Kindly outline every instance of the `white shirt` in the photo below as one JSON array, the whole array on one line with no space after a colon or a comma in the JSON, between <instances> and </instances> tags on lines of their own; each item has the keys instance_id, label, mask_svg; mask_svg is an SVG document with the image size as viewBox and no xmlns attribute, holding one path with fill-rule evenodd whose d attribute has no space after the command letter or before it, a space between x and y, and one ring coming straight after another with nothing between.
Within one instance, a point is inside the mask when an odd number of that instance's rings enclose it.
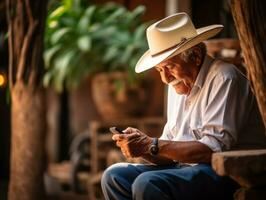
<instances>
[{"instance_id":1,"label":"white shirt","mask_svg":"<svg viewBox=\"0 0 266 200\"><path fill-rule=\"evenodd\" d=\"M213 59L207 55L197 77L189 96L177 94L172 86L168 86L168 98L167 121L162 135L160 139L164 140L183 141L198 141L208 146L215 152L224 150L237 149L266 148L266 142L265 131L257 106L256 101L250 87L249 82L243 74L233 65L217 60Z\"/></svg>"}]
</instances>

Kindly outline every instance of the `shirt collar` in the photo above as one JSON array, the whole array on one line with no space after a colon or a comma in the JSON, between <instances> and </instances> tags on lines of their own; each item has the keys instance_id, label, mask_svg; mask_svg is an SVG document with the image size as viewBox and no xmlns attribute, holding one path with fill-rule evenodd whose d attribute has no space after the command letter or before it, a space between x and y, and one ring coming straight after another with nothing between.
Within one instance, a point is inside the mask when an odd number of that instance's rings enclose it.
<instances>
[{"instance_id":1,"label":"shirt collar","mask_svg":"<svg viewBox=\"0 0 266 200\"><path fill-rule=\"evenodd\" d=\"M213 58L206 54L205 58L204 59L203 63L201 67L198 75L194 84L194 86L196 86L200 88L202 88L203 85L207 75L210 67L212 63L214 60Z\"/></svg>"}]
</instances>

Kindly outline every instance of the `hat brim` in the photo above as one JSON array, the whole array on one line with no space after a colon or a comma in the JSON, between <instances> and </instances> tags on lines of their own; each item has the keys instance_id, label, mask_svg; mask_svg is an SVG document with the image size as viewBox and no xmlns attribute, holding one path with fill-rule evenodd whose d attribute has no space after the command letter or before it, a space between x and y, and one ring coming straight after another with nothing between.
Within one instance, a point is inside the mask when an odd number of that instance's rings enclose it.
<instances>
[{"instance_id":1,"label":"hat brim","mask_svg":"<svg viewBox=\"0 0 266 200\"><path fill-rule=\"evenodd\" d=\"M212 25L197 29L197 35L189 39L180 45L175 48L169 50L155 56L152 56L150 50L146 51L140 59L136 65L135 70L136 73L140 73L147 70L152 68L163 61L184 51L194 46L203 41L207 40L207 39L212 37L219 33L222 29L224 25Z\"/></svg>"}]
</instances>

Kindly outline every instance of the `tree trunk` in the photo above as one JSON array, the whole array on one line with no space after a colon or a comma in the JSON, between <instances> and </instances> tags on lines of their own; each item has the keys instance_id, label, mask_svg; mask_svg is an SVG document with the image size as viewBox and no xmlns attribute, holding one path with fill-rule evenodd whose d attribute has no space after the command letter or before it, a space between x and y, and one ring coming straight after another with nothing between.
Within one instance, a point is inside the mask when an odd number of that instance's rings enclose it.
<instances>
[{"instance_id":1,"label":"tree trunk","mask_svg":"<svg viewBox=\"0 0 266 200\"><path fill-rule=\"evenodd\" d=\"M17 81L12 90L12 128L11 169L11 177L9 189L9 200L33 200L40 199L44 196L43 189L44 154L45 119L44 116L45 110L43 93L41 89L34 89L34 87L27 87L22 83Z\"/></svg>"},{"instance_id":2,"label":"tree trunk","mask_svg":"<svg viewBox=\"0 0 266 200\"><path fill-rule=\"evenodd\" d=\"M266 27L266 16L265 12L266 6L266 1L260 0L231 0L231 7L239 38L244 57L245 62L247 66L248 75L254 87L255 96L256 96L265 127L266 127L266 63L266 47L265 43Z\"/></svg>"},{"instance_id":3,"label":"tree trunk","mask_svg":"<svg viewBox=\"0 0 266 200\"><path fill-rule=\"evenodd\" d=\"M45 111L45 102L44 93L41 85L41 81L43 70L42 52L43 48L43 35L44 31L47 0L7 0L8 37L9 47L9 84L11 92L11 97L12 101L11 108L12 133L11 140L11 163L9 193L9 200L33 200L42 199L44 194L43 185L44 157L44 139L46 130Z\"/></svg>"}]
</instances>

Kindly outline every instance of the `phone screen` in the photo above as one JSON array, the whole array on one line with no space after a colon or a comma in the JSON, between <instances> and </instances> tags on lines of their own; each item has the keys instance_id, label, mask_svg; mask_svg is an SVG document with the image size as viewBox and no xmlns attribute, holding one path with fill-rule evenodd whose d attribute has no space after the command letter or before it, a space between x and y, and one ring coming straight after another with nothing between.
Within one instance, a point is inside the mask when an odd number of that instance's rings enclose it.
<instances>
[{"instance_id":1,"label":"phone screen","mask_svg":"<svg viewBox=\"0 0 266 200\"><path fill-rule=\"evenodd\" d=\"M125 133L116 127L112 127L109 129L112 133L117 134L123 134Z\"/></svg>"}]
</instances>

